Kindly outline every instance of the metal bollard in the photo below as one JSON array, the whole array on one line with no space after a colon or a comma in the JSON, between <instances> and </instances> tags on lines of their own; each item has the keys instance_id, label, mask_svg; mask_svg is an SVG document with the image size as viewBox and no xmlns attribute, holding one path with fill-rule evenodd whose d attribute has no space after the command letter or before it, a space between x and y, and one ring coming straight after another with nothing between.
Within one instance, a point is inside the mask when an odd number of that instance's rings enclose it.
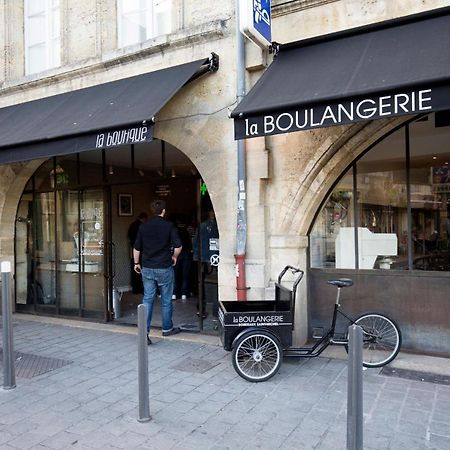
<instances>
[{"instance_id":1,"label":"metal bollard","mask_svg":"<svg viewBox=\"0 0 450 450\"><path fill-rule=\"evenodd\" d=\"M363 337L363 332L361 326L353 325L348 328L349 343L348 380L347 420L347 450L363 450L363 381L362 377L363 371L362 359Z\"/></svg>"},{"instance_id":2,"label":"metal bollard","mask_svg":"<svg viewBox=\"0 0 450 450\"><path fill-rule=\"evenodd\" d=\"M15 372L15 361L13 343L13 333L11 311L11 295L10 284L11 264L8 262L2 262L1 265L2 287L2 312L3 334L3 389L8 390L16 387Z\"/></svg>"},{"instance_id":3,"label":"metal bollard","mask_svg":"<svg viewBox=\"0 0 450 450\"><path fill-rule=\"evenodd\" d=\"M147 329L146 319L147 321L147 308L145 304L140 304L137 309L138 317L138 374L139 396L139 415L138 422L147 422L151 420L149 405L149 388L148 365Z\"/></svg>"}]
</instances>

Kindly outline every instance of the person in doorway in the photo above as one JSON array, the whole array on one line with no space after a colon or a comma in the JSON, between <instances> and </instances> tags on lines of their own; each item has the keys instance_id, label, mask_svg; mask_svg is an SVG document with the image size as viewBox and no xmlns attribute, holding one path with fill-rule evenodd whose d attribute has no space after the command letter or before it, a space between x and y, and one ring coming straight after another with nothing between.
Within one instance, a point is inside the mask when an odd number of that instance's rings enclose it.
<instances>
[{"instance_id":1,"label":"person in doorway","mask_svg":"<svg viewBox=\"0 0 450 450\"><path fill-rule=\"evenodd\" d=\"M144 290L143 302L147 307L147 340L148 344L152 343L148 334L150 330L154 302L158 288L161 295L162 336L169 336L181 332L180 328L174 327L172 319L173 311L172 298L174 278L174 272L173 268L182 249L181 241L176 228L174 224L165 220L166 206L164 200L157 199L150 204L153 217L139 227L133 250L134 262L134 269L137 273L142 275Z\"/></svg>"},{"instance_id":2,"label":"person in doorway","mask_svg":"<svg viewBox=\"0 0 450 450\"><path fill-rule=\"evenodd\" d=\"M141 212L136 219L136 220L131 223L128 229L128 238L130 245L130 249L131 276L131 280L132 292L135 294L139 294L143 293L143 287L142 278L134 269L133 251L134 245L140 226L148 220L148 216L146 212Z\"/></svg>"},{"instance_id":3,"label":"person in doorway","mask_svg":"<svg viewBox=\"0 0 450 450\"><path fill-rule=\"evenodd\" d=\"M211 274L213 268L210 263L210 259L213 254L217 252L210 249L210 240L219 238L219 233L214 211L209 209L207 219L201 223L199 229L198 229L193 241L193 259L201 262L201 280L202 302L203 319L207 318L205 287L205 281L206 275ZM199 302L197 305L197 315L200 314Z\"/></svg>"},{"instance_id":4,"label":"person in doorway","mask_svg":"<svg viewBox=\"0 0 450 450\"><path fill-rule=\"evenodd\" d=\"M192 262L192 238L189 233L186 221L183 215L178 215L175 220L176 225L182 244L182 250L179 256L176 264L174 268L175 273L174 288L172 299L175 300L181 297L182 301L186 301L190 294L190 273Z\"/></svg>"}]
</instances>

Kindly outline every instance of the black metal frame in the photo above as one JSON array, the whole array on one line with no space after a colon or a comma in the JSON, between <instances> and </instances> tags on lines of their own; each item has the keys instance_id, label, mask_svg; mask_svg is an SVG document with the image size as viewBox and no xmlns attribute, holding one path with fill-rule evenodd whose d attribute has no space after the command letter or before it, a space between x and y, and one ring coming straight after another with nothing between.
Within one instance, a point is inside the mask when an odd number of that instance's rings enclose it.
<instances>
[{"instance_id":1,"label":"black metal frame","mask_svg":"<svg viewBox=\"0 0 450 450\"><path fill-rule=\"evenodd\" d=\"M292 347L284 350L282 355L289 357L298 357L302 358L317 357L330 345L336 344L337 345L348 345L348 339L335 339L335 332L337 316L339 314L345 317L352 325L356 322L340 310L340 304L339 302L342 288L338 286L338 290L334 307L331 327L329 328L327 332L316 344L311 347L302 347L296 348Z\"/></svg>"},{"instance_id":2,"label":"black metal frame","mask_svg":"<svg viewBox=\"0 0 450 450\"><path fill-rule=\"evenodd\" d=\"M308 358L320 356L329 345L348 345L348 338L336 339L335 332L338 313L346 318L350 324L355 324L354 320L339 309L340 303L341 289L352 284L351 280L338 280L346 282L337 285L337 292L332 319L331 326L323 337L311 347L291 347L292 339L292 331L294 327L294 318L296 295L296 289L304 274L302 270L288 265L281 272L275 285L275 301L253 301L247 310L238 302L220 302L220 310L219 319L221 324L220 335L224 348L229 351L233 349L238 339L246 334L256 333L263 330L269 333L279 341L283 349L283 356L290 357ZM246 326L232 325L238 323L241 316L256 314L260 317L269 316L275 314L283 314L283 312L291 319L292 325L288 328L286 323L276 323L277 326L256 326L252 325ZM288 270L295 274L300 274L295 281L291 290L281 285L282 279ZM289 312L283 306L289 301ZM288 294L289 298L282 298L283 293Z\"/></svg>"}]
</instances>

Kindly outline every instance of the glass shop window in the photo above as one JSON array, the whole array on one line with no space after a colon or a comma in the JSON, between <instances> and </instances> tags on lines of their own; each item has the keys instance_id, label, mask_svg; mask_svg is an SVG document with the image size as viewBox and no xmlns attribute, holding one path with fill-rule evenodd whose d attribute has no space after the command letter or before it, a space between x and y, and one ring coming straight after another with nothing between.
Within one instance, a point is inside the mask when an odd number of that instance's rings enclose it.
<instances>
[{"instance_id":1,"label":"glass shop window","mask_svg":"<svg viewBox=\"0 0 450 450\"><path fill-rule=\"evenodd\" d=\"M119 47L123 47L140 43L157 36L170 33L172 29L172 0L117 0L117 6L118 28L118 43Z\"/></svg>"},{"instance_id":2,"label":"glass shop window","mask_svg":"<svg viewBox=\"0 0 450 450\"><path fill-rule=\"evenodd\" d=\"M411 209L413 269L433 271L450 271L450 111L434 113L410 124L411 158Z\"/></svg>"},{"instance_id":3,"label":"glass shop window","mask_svg":"<svg viewBox=\"0 0 450 450\"><path fill-rule=\"evenodd\" d=\"M359 221L358 226L358 256L360 269L408 269L408 233L406 163L405 140L405 129L401 128L384 139L371 150L358 160L356 165Z\"/></svg>"},{"instance_id":4,"label":"glass shop window","mask_svg":"<svg viewBox=\"0 0 450 450\"><path fill-rule=\"evenodd\" d=\"M343 246L347 245L350 241L354 242L353 174L353 170L351 168L341 179L331 193L317 217L313 228L310 234L310 255L311 267L322 268L333 268L339 266L342 258L346 255L349 259L348 265L353 269L355 266L355 259L354 246L352 251L346 251Z\"/></svg>"},{"instance_id":5,"label":"glass shop window","mask_svg":"<svg viewBox=\"0 0 450 450\"><path fill-rule=\"evenodd\" d=\"M26 75L40 72L60 65L60 9L59 0L25 0L24 7L25 50L25 69Z\"/></svg>"},{"instance_id":6,"label":"glass shop window","mask_svg":"<svg viewBox=\"0 0 450 450\"><path fill-rule=\"evenodd\" d=\"M350 172L344 174L317 216L310 235L310 253L311 267L323 268L327 267L349 269L383 269L441 271L450 271L450 111L442 111L420 118L384 138L353 165L356 175L355 184ZM352 201L348 201L355 196L357 201L357 225L353 222ZM409 159L407 154L406 133L409 137Z\"/></svg>"}]
</instances>

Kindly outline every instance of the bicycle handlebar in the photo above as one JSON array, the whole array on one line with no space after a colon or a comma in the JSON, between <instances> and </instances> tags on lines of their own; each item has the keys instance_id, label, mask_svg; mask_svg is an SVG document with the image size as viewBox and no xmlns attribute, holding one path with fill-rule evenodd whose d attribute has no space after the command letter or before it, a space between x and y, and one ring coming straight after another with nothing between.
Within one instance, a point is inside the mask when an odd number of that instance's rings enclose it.
<instances>
[{"instance_id":1,"label":"bicycle handlebar","mask_svg":"<svg viewBox=\"0 0 450 450\"><path fill-rule=\"evenodd\" d=\"M303 277L304 275L304 271L300 269L290 265L287 265L281 272L278 277L278 284L281 284L282 279L285 274L289 270L294 274L298 273L300 274L295 281L293 285L293 291L295 292L297 286Z\"/></svg>"}]
</instances>

